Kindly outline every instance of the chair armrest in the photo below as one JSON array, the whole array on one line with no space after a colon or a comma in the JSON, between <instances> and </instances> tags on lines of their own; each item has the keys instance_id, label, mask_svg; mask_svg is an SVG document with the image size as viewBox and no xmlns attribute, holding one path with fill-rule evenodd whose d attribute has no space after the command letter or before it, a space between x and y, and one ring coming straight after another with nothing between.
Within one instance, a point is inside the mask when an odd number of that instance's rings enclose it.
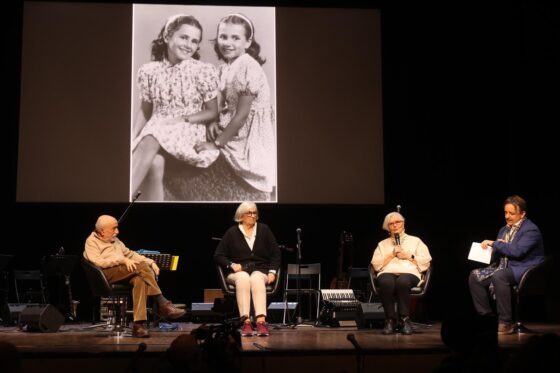
<instances>
[{"instance_id":1,"label":"chair armrest","mask_svg":"<svg viewBox=\"0 0 560 373\"><path fill-rule=\"evenodd\" d=\"M372 264L370 263L368 267L369 277L373 292L377 295L379 295L379 292L377 286L377 273L374 268Z\"/></svg>"}]
</instances>

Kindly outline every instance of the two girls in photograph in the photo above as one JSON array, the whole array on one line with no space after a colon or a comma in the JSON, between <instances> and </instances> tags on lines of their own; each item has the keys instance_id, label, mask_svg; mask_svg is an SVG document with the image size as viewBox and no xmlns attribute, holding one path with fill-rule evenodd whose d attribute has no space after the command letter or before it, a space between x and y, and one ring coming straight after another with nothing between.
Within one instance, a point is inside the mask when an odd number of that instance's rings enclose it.
<instances>
[{"instance_id":1,"label":"two girls in photograph","mask_svg":"<svg viewBox=\"0 0 560 373\"><path fill-rule=\"evenodd\" d=\"M196 18L181 13L169 17L156 40L152 41L152 61L143 65L138 71L138 82L142 104L133 126L131 195L142 189L146 201L225 201L246 200L269 201L275 198L276 152L275 118L267 76L261 66L265 61L260 55L260 46L255 40L255 30L252 21L241 13L234 13L221 18L218 23L214 49L221 62L217 69L210 63L200 62L198 53L203 33L202 27Z\"/></svg>"}]
</instances>

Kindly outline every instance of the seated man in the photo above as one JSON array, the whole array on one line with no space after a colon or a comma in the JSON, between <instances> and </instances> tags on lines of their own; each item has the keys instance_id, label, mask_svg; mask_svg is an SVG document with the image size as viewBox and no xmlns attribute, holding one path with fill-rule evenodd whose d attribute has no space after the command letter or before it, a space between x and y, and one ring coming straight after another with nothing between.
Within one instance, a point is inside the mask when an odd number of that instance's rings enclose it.
<instances>
[{"instance_id":1,"label":"seated man","mask_svg":"<svg viewBox=\"0 0 560 373\"><path fill-rule=\"evenodd\" d=\"M157 283L155 276L159 274L160 270L156 263L151 259L145 257L127 248L124 243L117 238L119 232L117 220L113 216L103 215L97 219L94 230L86 240L85 245L84 257L88 260L102 269L107 279L111 283L122 281L129 281L133 286L132 294L133 304L133 336L143 338L150 337L145 324L147 317L146 305L148 296L154 296L159 306L159 314L165 318L176 319L184 315L185 311L177 308L168 300L164 297Z\"/></svg>"}]
</instances>

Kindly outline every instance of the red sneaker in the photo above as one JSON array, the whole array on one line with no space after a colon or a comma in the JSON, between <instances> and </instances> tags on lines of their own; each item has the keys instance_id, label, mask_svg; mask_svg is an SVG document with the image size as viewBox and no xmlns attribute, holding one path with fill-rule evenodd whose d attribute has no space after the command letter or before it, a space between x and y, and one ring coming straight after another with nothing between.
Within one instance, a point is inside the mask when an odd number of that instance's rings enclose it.
<instances>
[{"instance_id":1,"label":"red sneaker","mask_svg":"<svg viewBox=\"0 0 560 373\"><path fill-rule=\"evenodd\" d=\"M254 335L254 332L252 326L250 322L246 322L241 329L241 335L245 337L252 336Z\"/></svg>"},{"instance_id":2,"label":"red sneaker","mask_svg":"<svg viewBox=\"0 0 560 373\"><path fill-rule=\"evenodd\" d=\"M269 336L269 331L267 326L265 322L258 322L256 325L256 334L259 336Z\"/></svg>"}]
</instances>

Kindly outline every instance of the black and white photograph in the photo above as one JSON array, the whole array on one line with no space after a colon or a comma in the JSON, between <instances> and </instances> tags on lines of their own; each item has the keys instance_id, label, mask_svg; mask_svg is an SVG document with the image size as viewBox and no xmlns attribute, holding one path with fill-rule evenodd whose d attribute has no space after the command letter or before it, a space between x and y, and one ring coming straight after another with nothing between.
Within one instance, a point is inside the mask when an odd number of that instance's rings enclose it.
<instances>
[{"instance_id":1,"label":"black and white photograph","mask_svg":"<svg viewBox=\"0 0 560 373\"><path fill-rule=\"evenodd\" d=\"M230 202L242 200L277 202L275 58L275 9L271 7L237 7L134 4L133 9L133 33L131 115L130 199L148 202Z\"/></svg>"}]
</instances>

